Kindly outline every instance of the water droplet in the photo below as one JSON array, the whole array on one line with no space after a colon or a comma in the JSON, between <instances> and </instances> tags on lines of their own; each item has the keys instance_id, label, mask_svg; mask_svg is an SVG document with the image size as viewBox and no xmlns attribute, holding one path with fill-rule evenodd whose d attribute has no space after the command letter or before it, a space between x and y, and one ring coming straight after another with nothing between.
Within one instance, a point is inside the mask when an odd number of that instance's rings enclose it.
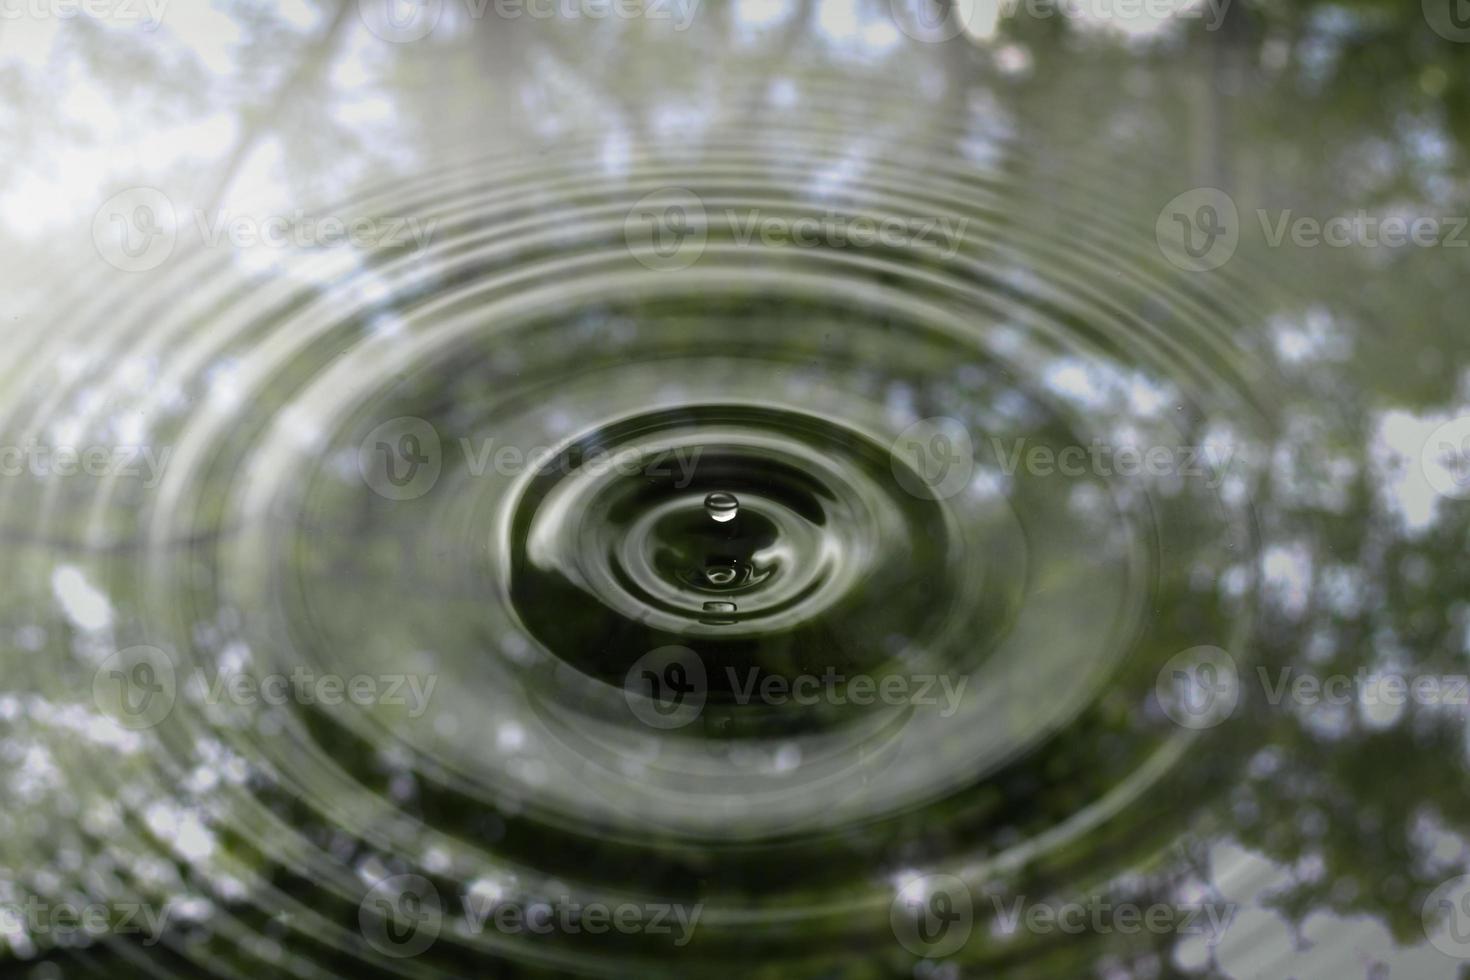
<instances>
[{"instance_id":1,"label":"water droplet","mask_svg":"<svg viewBox=\"0 0 1470 980\"><path fill-rule=\"evenodd\" d=\"M731 584L737 578L737 571L734 567L726 566L708 567L705 571L706 580L712 585L723 586Z\"/></svg>"},{"instance_id":2,"label":"water droplet","mask_svg":"<svg viewBox=\"0 0 1470 980\"><path fill-rule=\"evenodd\" d=\"M738 512L739 502L733 493L717 491L707 495L704 502L705 508L710 517L717 522L724 523L734 519Z\"/></svg>"},{"instance_id":3,"label":"water droplet","mask_svg":"<svg viewBox=\"0 0 1470 980\"><path fill-rule=\"evenodd\" d=\"M735 602L710 600L703 603L703 610L706 614L700 621L707 625L727 625L735 623L735 619L729 617L738 610Z\"/></svg>"}]
</instances>

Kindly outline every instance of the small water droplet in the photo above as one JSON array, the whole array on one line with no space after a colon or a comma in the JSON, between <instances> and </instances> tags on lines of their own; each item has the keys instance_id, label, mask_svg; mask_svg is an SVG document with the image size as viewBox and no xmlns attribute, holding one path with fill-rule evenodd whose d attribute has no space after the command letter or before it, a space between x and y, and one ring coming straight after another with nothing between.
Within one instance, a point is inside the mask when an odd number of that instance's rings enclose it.
<instances>
[{"instance_id":1,"label":"small water droplet","mask_svg":"<svg viewBox=\"0 0 1470 980\"><path fill-rule=\"evenodd\" d=\"M737 606L734 602L711 600L703 603L703 610L707 615L701 618L701 622L707 625L729 625L736 621L732 618L727 618L737 611Z\"/></svg>"},{"instance_id":2,"label":"small water droplet","mask_svg":"<svg viewBox=\"0 0 1470 980\"><path fill-rule=\"evenodd\" d=\"M705 508L710 517L717 522L724 523L734 519L738 512L739 502L733 493L717 491L707 495L704 501Z\"/></svg>"},{"instance_id":3,"label":"small water droplet","mask_svg":"<svg viewBox=\"0 0 1470 980\"><path fill-rule=\"evenodd\" d=\"M712 585L723 586L731 584L737 576L737 569L727 566L708 567L705 571L706 580Z\"/></svg>"}]
</instances>

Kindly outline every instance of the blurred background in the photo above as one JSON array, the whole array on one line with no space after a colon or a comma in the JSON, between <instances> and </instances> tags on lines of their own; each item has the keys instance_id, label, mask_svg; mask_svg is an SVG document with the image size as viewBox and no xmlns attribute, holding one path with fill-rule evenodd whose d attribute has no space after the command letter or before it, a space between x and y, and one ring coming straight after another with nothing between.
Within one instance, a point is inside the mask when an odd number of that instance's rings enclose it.
<instances>
[{"instance_id":1,"label":"blurred background","mask_svg":"<svg viewBox=\"0 0 1470 980\"><path fill-rule=\"evenodd\" d=\"M6 976L604 976L1453 978L1470 974L1470 602L1470 393L1465 320L1470 253L1470 8L1461 0L1331 3L1187 0L0 0L0 576L0 970ZM729 524L711 493L740 498Z\"/></svg>"}]
</instances>

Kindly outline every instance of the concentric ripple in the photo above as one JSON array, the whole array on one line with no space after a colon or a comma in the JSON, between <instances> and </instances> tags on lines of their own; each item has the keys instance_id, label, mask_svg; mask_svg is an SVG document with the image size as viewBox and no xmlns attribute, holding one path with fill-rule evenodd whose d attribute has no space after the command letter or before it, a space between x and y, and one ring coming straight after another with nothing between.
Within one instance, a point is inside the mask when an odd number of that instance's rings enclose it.
<instances>
[{"instance_id":1,"label":"concentric ripple","mask_svg":"<svg viewBox=\"0 0 1470 980\"><path fill-rule=\"evenodd\" d=\"M820 418L739 406L694 406L634 418L581 437L529 480L498 552L506 555L512 603L524 627L553 654L593 675L619 683L640 653L667 644L688 643L709 669L752 662L779 636L773 655L860 669L883 659L883 651L854 649L849 637L878 636L882 623L898 620L913 632L926 624L929 591L948 574L948 529L939 508L903 493L889 470L896 461L887 448ZM582 464L563 474L561 462L593 454L622 461L626 470Z\"/></svg>"},{"instance_id":2,"label":"concentric ripple","mask_svg":"<svg viewBox=\"0 0 1470 980\"><path fill-rule=\"evenodd\" d=\"M58 727L114 651L143 644L163 652L177 679L177 702L161 722L56 759L62 769L114 758L113 782L79 793L69 847L126 893L208 901L207 935L165 938L181 962L206 962L212 942L243 948L283 975L310 977L356 962L454 976L471 953L554 970L734 973L733 949L794 964L863 949L902 960L886 921L898 881L933 870L976 883L1022 874L1103 876L1132 857L1107 831L1131 807L1183 824L1192 740L1150 701L1160 663L1202 643L1237 650L1249 627L1255 533L1251 475L1044 469L1029 461L1076 447L1246 445L1259 435L1265 372L1237 331L1255 315L1228 270L1204 282L1182 276L1158 255L1142 181L1063 173L1044 188L1018 178L1038 163L997 137L985 162L959 155L960 131L881 143L855 139L862 108L815 88L834 108L801 126L709 133L694 154L641 145L610 171L587 143L472 160L387 186L337 212L422 215L439 229L425 250L302 254L263 274L204 250L104 294L84 295L29 360L69 366L3 407L8 431L42 436L58 417L94 441L134 415L171 458L156 489L113 476L87 491L40 482L6 501L5 527L32 520L16 564L30 581L54 581L55 540L67 540L66 570L103 598L106 616L33 596L52 666L32 671L34 721ZM399 873L433 883L449 917L475 889L518 901L703 902L703 919L674 969L655 937L584 933L549 937L449 928L410 961L366 941L356 914L372 887ZM235 671L262 677L305 669L322 676L416 679L427 700L236 705L211 702L208 681ZM914 230L944 217L956 238L805 244L743 236L750 221L895 222ZM649 198L683 201L679 220L638 233ZM152 856L172 852L182 870L147 874Z\"/></svg>"}]
</instances>

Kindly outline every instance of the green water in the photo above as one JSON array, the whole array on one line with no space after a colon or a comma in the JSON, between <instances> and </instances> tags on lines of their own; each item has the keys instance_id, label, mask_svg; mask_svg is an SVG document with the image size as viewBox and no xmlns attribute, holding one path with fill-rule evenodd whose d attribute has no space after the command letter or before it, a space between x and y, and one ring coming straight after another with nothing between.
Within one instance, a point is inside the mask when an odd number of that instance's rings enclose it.
<instances>
[{"instance_id":1,"label":"green water","mask_svg":"<svg viewBox=\"0 0 1470 980\"><path fill-rule=\"evenodd\" d=\"M658 18L475 18L451 3L426 38L407 38L357 9L225 11L239 46L209 57L224 21L110 33L81 21L46 43L119 101L131 100L153 147L183 120L194 156L115 165L73 199L23 182L56 160L87 161L121 139L77 129L78 96L48 119L35 99L57 70L15 55L0 79L11 191L0 198L9 357L0 362L0 537L7 549L0 702L0 955L14 975L551 976L1454 977L1470 956L1466 927L1466 564L1470 379L1464 364L1467 64L1464 46L1437 6L1234 6L1214 29L1193 19L1137 34L1022 11L940 41L886 3L699 6L680 31ZM209 233L277 215L298 239L278 248ZM102 909L91 934L57 925L56 902ZM323 216L363 232L353 248L319 242ZM92 469L56 447L105 449Z\"/></svg>"}]
</instances>

